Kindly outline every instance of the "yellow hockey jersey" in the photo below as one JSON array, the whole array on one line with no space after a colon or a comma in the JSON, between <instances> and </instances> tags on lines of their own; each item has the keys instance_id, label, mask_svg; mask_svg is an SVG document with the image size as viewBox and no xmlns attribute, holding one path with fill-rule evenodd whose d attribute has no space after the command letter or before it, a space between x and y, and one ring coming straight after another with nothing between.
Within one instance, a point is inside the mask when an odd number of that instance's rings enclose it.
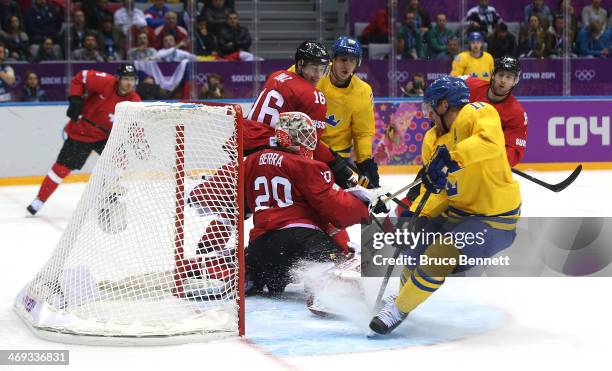
<instances>
[{"instance_id":1,"label":"yellow hockey jersey","mask_svg":"<svg viewBox=\"0 0 612 371\"><path fill-rule=\"evenodd\" d=\"M374 108L372 90L369 84L360 79L357 75L353 75L348 86L344 88L334 86L328 73L318 82L317 87L325 95L327 107L326 126L322 136L323 142L343 157L350 157L353 147L355 151L355 159L357 163L372 157L372 144L375 131ZM295 71L295 66L290 66L289 71Z\"/></svg>"},{"instance_id":2,"label":"yellow hockey jersey","mask_svg":"<svg viewBox=\"0 0 612 371\"><path fill-rule=\"evenodd\" d=\"M484 221L496 228L505 229L513 229L519 216L521 200L519 185L513 178L505 150L505 141L499 116L495 108L488 103L476 102L464 106L458 114L448 133L439 136L436 127L429 130L423 139L422 158L424 163L428 163L438 146L446 145L453 160L459 162L460 170L448 175L446 189L438 194L431 194L422 212L423 216L436 217L443 213L450 218L470 215L489 216ZM415 210L425 191L425 187L421 186L421 193L410 208Z\"/></svg>"},{"instance_id":3,"label":"yellow hockey jersey","mask_svg":"<svg viewBox=\"0 0 612 371\"><path fill-rule=\"evenodd\" d=\"M483 52L482 56L478 58L472 57L469 51L464 51L456 56L452 63L452 70L450 75L456 77L466 75L470 75L470 76L489 81L495 64L493 58L488 52Z\"/></svg>"}]
</instances>

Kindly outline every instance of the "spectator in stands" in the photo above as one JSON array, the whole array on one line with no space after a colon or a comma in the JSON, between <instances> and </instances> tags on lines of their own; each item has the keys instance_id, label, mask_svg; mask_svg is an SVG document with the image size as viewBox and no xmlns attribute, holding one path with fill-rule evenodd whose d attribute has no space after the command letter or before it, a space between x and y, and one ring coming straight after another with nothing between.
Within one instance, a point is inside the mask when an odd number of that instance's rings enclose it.
<instances>
[{"instance_id":1,"label":"spectator in stands","mask_svg":"<svg viewBox=\"0 0 612 371\"><path fill-rule=\"evenodd\" d=\"M153 48L149 47L149 41L147 31L141 32L137 35L137 47L130 49L127 56L129 60L146 60L153 59L155 56L157 51Z\"/></svg>"},{"instance_id":2,"label":"spectator in stands","mask_svg":"<svg viewBox=\"0 0 612 371\"><path fill-rule=\"evenodd\" d=\"M164 62L179 62L186 59L193 61L197 61L197 57L195 55L183 50L177 48L176 42L174 36L171 34L166 34L163 39L163 48L157 51L155 59Z\"/></svg>"},{"instance_id":3,"label":"spectator in stands","mask_svg":"<svg viewBox=\"0 0 612 371\"><path fill-rule=\"evenodd\" d=\"M17 16L19 20L23 23L23 18L20 10L15 0L0 0L0 27L5 29L9 26L10 22L10 18L13 16Z\"/></svg>"},{"instance_id":4,"label":"spectator in stands","mask_svg":"<svg viewBox=\"0 0 612 371\"><path fill-rule=\"evenodd\" d=\"M165 14L171 10L165 5L165 0L154 0L153 5L146 10L145 15L146 21L149 27L153 29L157 29L159 27L164 25L165 21Z\"/></svg>"},{"instance_id":5,"label":"spectator in stands","mask_svg":"<svg viewBox=\"0 0 612 371\"><path fill-rule=\"evenodd\" d=\"M467 75L484 80L490 80L492 71L494 67L494 62L493 58L488 52L484 51L484 36L478 32L473 32L468 35L468 42L469 50L460 53L452 62L452 69L450 75L455 77Z\"/></svg>"},{"instance_id":6,"label":"spectator in stands","mask_svg":"<svg viewBox=\"0 0 612 371\"><path fill-rule=\"evenodd\" d=\"M575 14L575 11L573 6L571 0L560 0L559 4L559 8L557 12L558 15L565 16L565 13L566 7L571 19L571 30L573 31L574 35L576 35L578 30L578 20Z\"/></svg>"},{"instance_id":7,"label":"spectator in stands","mask_svg":"<svg viewBox=\"0 0 612 371\"><path fill-rule=\"evenodd\" d=\"M60 55L53 42L53 39L50 37L45 37L39 47L34 58L34 62L51 61L57 61L62 59L62 55Z\"/></svg>"},{"instance_id":8,"label":"spectator in stands","mask_svg":"<svg viewBox=\"0 0 612 371\"><path fill-rule=\"evenodd\" d=\"M446 15L441 13L436 16L436 25L433 27L426 33L425 38L427 44L429 57L433 59L446 59L449 57L448 50L448 42L451 37L455 36L453 32L446 28L447 20Z\"/></svg>"},{"instance_id":9,"label":"spectator in stands","mask_svg":"<svg viewBox=\"0 0 612 371\"><path fill-rule=\"evenodd\" d=\"M73 23L62 30L59 37L59 41L63 48L64 55L70 55L71 52L75 50L83 47L84 36L87 34L95 34L99 39L99 33L95 30L87 28L85 20L85 16L84 12L80 10L76 10L73 15ZM70 41L71 45L68 49L65 44L66 40L66 32L70 32Z\"/></svg>"},{"instance_id":10,"label":"spectator in stands","mask_svg":"<svg viewBox=\"0 0 612 371\"><path fill-rule=\"evenodd\" d=\"M592 20L597 20L600 24L605 30L608 21L607 16L607 11L601 5L603 0L592 0L592 4L584 7L582 10L581 19L582 17L582 23L584 27L590 26Z\"/></svg>"},{"instance_id":11,"label":"spectator in stands","mask_svg":"<svg viewBox=\"0 0 612 371\"><path fill-rule=\"evenodd\" d=\"M155 36L156 44L155 44L158 49L163 46L163 40L166 35L173 35L176 42L176 47L185 50L189 50L190 46L188 38L188 33L186 29L182 27L177 25L177 13L170 11L164 15L165 20L164 24L155 29Z\"/></svg>"},{"instance_id":12,"label":"spectator in stands","mask_svg":"<svg viewBox=\"0 0 612 371\"><path fill-rule=\"evenodd\" d=\"M453 36L449 38L448 43L448 49L447 51L448 59L452 61L461 52L461 42L458 36Z\"/></svg>"},{"instance_id":13,"label":"spectator in stands","mask_svg":"<svg viewBox=\"0 0 612 371\"><path fill-rule=\"evenodd\" d=\"M118 61L123 59L125 42L125 39L121 30L113 25L113 18L106 18L103 22L102 26L101 37L102 40L101 45L101 51L103 56L106 61Z\"/></svg>"},{"instance_id":14,"label":"spectator in stands","mask_svg":"<svg viewBox=\"0 0 612 371\"><path fill-rule=\"evenodd\" d=\"M124 35L127 35L129 28L133 25L140 27L147 26L147 23L144 12L140 9L134 7L133 0L123 0L124 6L118 9L114 14L114 25L120 28ZM132 19L130 23L128 12L130 12L132 13Z\"/></svg>"},{"instance_id":15,"label":"spectator in stands","mask_svg":"<svg viewBox=\"0 0 612 371\"><path fill-rule=\"evenodd\" d=\"M573 53L572 53L575 35L570 27L568 37L568 41L566 44L565 33L564 35L565 25L565 20L563 15L557 14L554 19L553 24L551 27L550 34L551 39L550 46L551 44L550 56L554 58L564 57L566 55L565 46L569 43L569 56L573 57L577 56Z\"/></svg>"},{"instance_id":16,"label":"spectator in stands","mask_svg":"<svg viewBox=\"0 0 612 371\"><path fill-rule=\"evenodd\" d=\"M239 24L239 19L238 14L234 11L230 11L227 16L226 23L219 31L219 46L221 54L225 57L231 54L242 52L248 52L251 45L251 38L249 30Z\"/></svg>"},{"instance_id":17,"label":"spectator in stands","mask_svg":"<svg viewBox=\"0 0 612 371\"><path fill-rule=\"evenodd\" d=\"M98 49L98 44L96 35L89 33L91 34L86 34L84 38L83 47L76 50L72 52L72 59L79 61L86 61L105 62L104 58Z\"/></svg>"},{"instance_id":18,"label":"spectator in stands","mask_svg":"<svg viewBox=\"0 0 612 371\"><path fill-rule=\"evenodd\" d=\"M515 56L517 45L515 37L508 31L508 27L505 23L501 22L496 27L494 33L490 35L487 39L488 48L488 52L496 59L501 58L505 56Z\"/></svg>"},{"instance_id":19,"label":"spectator in stands","mask_svg":"<svg viewBox=\"0 0 612 371\"><path fill-rule=\"evenodd\" d=\"M26 71L25 78L24 87L19 97L19 101L26 102L37 102L48 101L48 97L46 91L40 88L39 83L38 77L35 72L30 71Z\"/></svg>"},{"instance_id":20,"label":"spectator in stands","mask_svg":"<svg viewBox=\"0 0 612 371\"><path fill-rule=\"evenodd\" d=\"M405 88L401 87L402 92L404 97L415 97L424 95L425 82L425 78L423 73L418 72L413 75L411 80L407 83Z\"/></svg>"},{"instance_id":21,"label":"spectator in stands","mask_svg":"<svg viewBox=\"0 0 612 371\"><path fill-rule=\"evenodd\" d=\"M199 17L197 24L197 29L195 33L195 48L194 53L199 57L211 57L212 60L218 54L219 50L216 38L213 34L208 31L207 23L205 17Z\"/></svg>"},{"instance_id":22,"label":"spectator in stands","mask_svg":"<svg viewBox=\"0 0 612 371\"><path fill-rule=\"evenodd\" d=\"M224 90L222 83L222 79L221 75L214 73L208 73L207 76L207 80L201 89L198 95L198 99L220 99L229 98L229 97Z\"/></svg>"},{"instance_id":23,"label":"spectator in stands","mask_svg":"<svg viewBox=\"0 0 612 371\"><path fill-rule=\"evenodd\" d=\"M225 4L225 0L212 0L211 4L204 9L204 15L207 21L208 27L210 32L214 34L218 34L221 28L225 25L227 18L229 14L232 9Z\"/></svg>"},{"instance_id":24,"label":"spectator in stands","mask_svg":"<svg viewBox=\"0 0 612 371\"><path fill-rule=\"evenodd\" d=\"M520 57L543 58L547 57L550 51L549 37L548 36L546 30L543 29L537 16L531 16L529 19L529 23L527 27L522 27L520 32L518 50L517 52Z\"/></svg>"},{"instance_id":25,"label":"spectator in stands","mask_svg":"<svg viewBox=\"0 0 612 371\"><path fill-rule=\"evenodd\" d=\"M362 44L377 43L389 43L388 18L388 6L385 7L377 11L366 27L364 28L360 37L360 41Z\"/></svg>"},{"instance_id":26,"label":"spectator in stands","mask_svg":"<svg viewBox=\"0 0 612 371\"><path fill-rule=\"evenodd\" d=\"M178 24L190 32L191 23L191 19L195 19L196 21L195 29L197 30L197 20L204 14L201 14L199 5L197 0L182 0L183 7L183 11L178 14Z\"/></svg>"},{"instance_id":27,"label":"spectator in stands","mask_svg":"<svg viewBox=\"0 0 612 371\"><path fill-rule=\"evenodd\" d=\"M145 76L140 82L137 87L136 92L138 93L142 100L155 100L166 99L171 97L171 92L161 88L155 81L152 76Z\"/></svg>"},{"instance_id":28,"label":"spectator in stands","mask_svg":"<svg viewBox=\"0 0 612 371\"><path fill-rule=\"evenodd\" d=\"M0 43L0 102L5 102L11 100L11 96L10 89L15 83L15 76L14 71L12 67L4 64L7 56L7 51L4 44Z\"/></svg>"},{"instance_id":29,"label":"spectator in stands","mask_svg":"<svg viewBox=\"0 0 612 371\"><path fill-rule=\"evenodd\" d=\"M102 29L103 23L106 18L112 18L113 15L106 7L108 3L108 0L91 0L83 2L83 10L86 17L88 29L89 28L100 31Z\"/></svg>"},{"instance_id":30,"label":"spectator in stands","mask_svg":"<svg viewBox=\"0 0 612 371\"><path fill-rule=\"evenodd\" d=\"M489 0L478 0L478 5L468 10L466 17L466 21L468 24L468 33L475 32L479 32L483 35L487 35L494 30L494 28L501 20L501 18L494 7L489 5Z\"/></svg>"},{"instance_id":31,"label":"spectator in stands","mask_svg":"<svg viewBox=\"0 0 612 371\"><path fill-rule=\"evenodd\" d=\"M35 2L25 15L25 20L26 30L29 36L31 43L36 44L42 43L44 37L52 37L55 41L61 26L61 20L58 12L55 7L48 5L48 0L36 0Z\"/></svg>"},{"instance_id":32,"label":"spectator in stands","mask_svg":"<svg viewBox=\"0 0 612 371\"><path fill-rule=\"evenodd\" d=\"M401 57L403 59L421 59L425 58L425 54L421 31L416 26L416 13L412 10L407 10L405 13L405 18L400 27L398 33L398 39L403 40L403 45Z\"/></svg>"},{"instance_id":33,"label":"spectator in stands","mask_svg":"<svg viewBox=\"0 0 612 371\"><path fill-rule=\"evenodd\" d=\"M16 60L23 61L30 59L29 43L29 39L26 33L21 29L21 22L18 16L14 15L10 17L9 24L4 30L0 30L0 38L6 46L9 52L10 57Z\"/></svg>"},{"instance_id":34,"label":"spectator in stands","mask_svg":"<svg viewBox=\"0 0 612 371\"><path fill-rule=\"evenodd\" d=\"M419 5L419 0L409 0L408 5L407 3L406 11L413 11L415 14L415 25L416 29L420 30L422 36L423 34L428 31L431 26L431 19L426 9L420 4Z\"/></svg>"},{"instance_id":35,"label":"spectator in stands","mask_svg":"<svg viewBox=\"0 0 612 371\"><path fill-rule=\"evenodd\" d=\"M584 57L598 57L605 58L609 55L611 44L611 40L610 33L605 31L598 17L593 17L588 26L583 28L578 34L576 40L576 48L579 56Z\"/></svg>"},{"instance_id":36,"label":"spectator in stands","mask_svg":"<svg viewBox=\"0 0 612 371\"><path fill-rule=\"evenodd\" d=\"M553 17L549 7L544 4L544 0L533 0L531 4L526 5L524 9L524 22L527 23L529 22L529 18L533 15L537 16L539 18L543 28L546 29L552 25Z\"/></svg>"}]
</instances>

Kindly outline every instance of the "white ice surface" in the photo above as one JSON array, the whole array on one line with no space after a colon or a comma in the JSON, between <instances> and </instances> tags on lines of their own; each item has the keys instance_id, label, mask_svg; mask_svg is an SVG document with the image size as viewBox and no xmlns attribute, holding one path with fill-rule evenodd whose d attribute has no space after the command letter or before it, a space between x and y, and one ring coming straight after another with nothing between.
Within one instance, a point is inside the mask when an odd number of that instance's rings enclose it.
<instances>
[{"instance_id":1,"label":"white ice surface","mask_svg":"<svg viewBox=\"0 0 612 371\"><path fill-rule=\"evenodd\" d=\"M78 346L47 342L34 336L12 310L14 296L46 261L69 220L83 189L84 184L65 184L60 187L36 218L26 217L25 208L37 191L35 186L0 187L0 349L70 349L70 370L130 370L233 369L262 370L287 369L308 370L369 369L394 370L426 367L435 370L461 369L480 370L504 370L543 369L558 370L606 368L610 358L612 324L610 291L612 278L452 278L427 302L417 309L389 340L365 340L367 309L356 308L353 320L322 320L307 313L299 289L290 290L279 302L261 298L247 300L247 338L243 339L162 347L110 347ZM523 216L612 216L612 171L585 171L572 186L557 195L522 179ZM392 191L410 182L414 175L383 176L381 182ZM553 183L567 176L567 172L530 172ZM350 228L351 236L358 237L359 228ZM19 370L42 369L38 367L19 366Z\"/></svg>"}]
</instances>

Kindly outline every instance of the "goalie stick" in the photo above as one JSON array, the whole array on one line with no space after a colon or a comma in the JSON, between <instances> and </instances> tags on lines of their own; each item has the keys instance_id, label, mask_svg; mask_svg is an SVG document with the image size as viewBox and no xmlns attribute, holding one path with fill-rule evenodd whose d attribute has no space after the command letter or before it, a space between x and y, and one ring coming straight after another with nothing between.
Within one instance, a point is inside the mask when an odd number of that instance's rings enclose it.
<instances>
[{"instance_id":1,"label":"goalie stick","mask_svg":"<svg viewBox=\"0 0 612 371\"><path fill-rule=\"evenodd\" d=\"M523 172L514 168L511 169L513 173L514 173L541 186L550 190L554 192L559 192L563 190L573 183L576 178L581 174L582 166L580 163L569 176L564 180L556 184L547 183Z\"/></svg>"}]
</instances>

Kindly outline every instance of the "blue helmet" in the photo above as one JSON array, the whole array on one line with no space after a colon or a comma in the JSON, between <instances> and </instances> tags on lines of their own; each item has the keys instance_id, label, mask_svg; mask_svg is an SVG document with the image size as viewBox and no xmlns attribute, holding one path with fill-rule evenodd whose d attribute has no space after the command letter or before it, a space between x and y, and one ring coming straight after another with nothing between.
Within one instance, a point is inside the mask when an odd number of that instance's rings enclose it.
<instances>
[{"instance_id":1,"label":"blue helmet","mask_svg":"<svg viewBox=\"0 0 612 371\"><path fill-rule=\"evenodd\" d=\"M450 107L461 107L469 103L470 91L464 79L447 75L436 80L424 91L424 102L428 104L432 107L436 107L440 100L445 99L448 101Z\"/></svg>"},{"instance_id":2,"label":"blue helmet","mask_svg":"<svg viewBox=\"0 0 612 371\"><path fill-rule=\"evenodd\" d=\"M468 36L468 42L475 41L477 41L484 42L484 38L481 32L470 32Z\"/></svg>"},{"instance_id":3,"label":"blue helmet","mask_svg":"<svg viewBox=\"0 0 612 371\"><path fill-rule=\"evenodd\" d=\"M357 58L359 66L361 61L363 52L360 43L356 40L347 36L340 36L335 42L332 48L331 55L332 59L339 55L348 55Z\"/></svg>"}]
</instances>

